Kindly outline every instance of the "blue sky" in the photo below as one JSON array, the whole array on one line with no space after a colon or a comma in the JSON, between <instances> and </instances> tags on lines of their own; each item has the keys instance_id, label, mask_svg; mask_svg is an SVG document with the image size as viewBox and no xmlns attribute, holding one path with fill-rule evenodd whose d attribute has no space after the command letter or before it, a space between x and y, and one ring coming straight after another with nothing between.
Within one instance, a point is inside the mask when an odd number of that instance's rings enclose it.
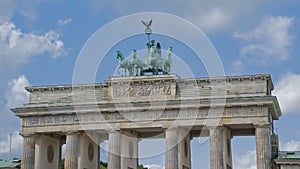
<instances>
[{"instance_id":1,"label":"blue sky","mask_svg":"<svg viewBox=\"0 0 300 169\"><path fill-rule=\"evenodd\" d=\"M224 67L225 75L261 74L266 73L271 74L275 87L273 94L278 97L282 109L283 115L276 124L281 150L300 150L300 103L300 70L299 66L300 60L299 36L300 32L300 2L296 0L282 1L260 0L244 1L237 0L227 1L201 1L197 0L183 1L178 0L166 1L122 1L118 0L112 1L94 0L86 1L80 0L76 1L70 0L61 1L55 0L34 1L16 0L0 0L0 125L0 158L5 160L8 156L8 133L15 133L20 131L20 120L13 115L9 108L20 106L28 101L28 94L23 90L24 86L71 84L75 65L81 50L86 42L98 29L123 16L140 12L160 12L172 14L185 19L195 25L205 33L215 48ZM105 57L108 64L103 64L96 77L95 82L101 82L111 76L117 65L114 53L115 49L121 49L125 55L129 55L132 48L143 49L146 42L144 35L137 35L120 42L109 51ZM235 168L255 168L252 163L255 158L255 150L254 137L233 138L233 156ZM174 45L174 54L186 63L196 77L208 76L202 64L194 64L186 58L183 54L193 55L183 44L168 37L157 35L152 35L156 40L161 42L165 51L169 46ZM192 141L193 168L208 168L208 143L200 143L197 138ZM22 139L17 134L13 134L13 156L20 157ZM144 164L154 164L158 166L163 166L163 156L140 160ZM151 144L161 148L156 151L163 151L163 140L154 142L149 140L140 142L141 147ZM179 32L185 30L184 24L171 28ZM104 38L113 37L117 32L112 32ZM124 25L119 31L128 29L128 25ZM158 23L154 19L153 26ZM141 34L144 30L141 24ZM173 73L178 73L174 69Z\"/></svg>"}]
</instances>

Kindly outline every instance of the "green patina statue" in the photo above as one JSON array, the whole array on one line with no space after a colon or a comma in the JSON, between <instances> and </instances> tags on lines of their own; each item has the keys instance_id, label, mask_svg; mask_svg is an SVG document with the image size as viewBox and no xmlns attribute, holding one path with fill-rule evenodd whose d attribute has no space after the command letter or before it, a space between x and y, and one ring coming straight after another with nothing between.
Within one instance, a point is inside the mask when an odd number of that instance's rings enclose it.
<instances>
[{"instance_id":1,"label":"green patina statue","mask_svg":"<svg viewBox=\"0 0 300 169\"><path fill-rule=\"evenodd\" d=\"M126 75L128 70L129 72L133 71L131 69L131 65L130 61L124 59L124 57L121 51L118 50L116 53L117 58L119 61L118 72L118 74L120 74L120 70L119 69L122 68L123 68L125 72L125 77Z\"/></svg>"},{"instance_id":2,"label":"green patina statue","mask_svg":"<svg viewBox=\"0 0 300 169\"><path fill-rule=\"evenodd\" d=\"M150 22L146 22L142 21L142 22L146 27L145 33L148 35L148 41L147 45L148 49L148 54L146 58L145 62L139 59L137 59L137 52L134 48L132 51L132 57L131 61L127 60L125 60L124 56L119 49L116 53L117 59L119 60L118 73L119 75L120 73L119 68L123 68L125 74L122 76L139 76L138 75L142 76L148 73L151 73L152 75L165 74L169 74L171 70L172 61L171 57L173 48L171 47L168 48L165 59L162 57L161 48L161 46L159 42L158 42L155 47L155 42L154 40L150 40L151 31L150 27L152 23L152 20L148 21ZM127 71L128 71L128 75L127 75Z\"/></svg>"},{"instance_id":3,"label":"green patina statue","mask_svg":"<svg viewBox=\"0 0 300 169\"><path fill-rule=\"evenodd\" d=\"M169 47L167 51L166 58L164 60L164 65L163 63L164 69L164 71L169 73L171 71L172 59L171 58L173 47Z\"/></svg>"}]
</instances>

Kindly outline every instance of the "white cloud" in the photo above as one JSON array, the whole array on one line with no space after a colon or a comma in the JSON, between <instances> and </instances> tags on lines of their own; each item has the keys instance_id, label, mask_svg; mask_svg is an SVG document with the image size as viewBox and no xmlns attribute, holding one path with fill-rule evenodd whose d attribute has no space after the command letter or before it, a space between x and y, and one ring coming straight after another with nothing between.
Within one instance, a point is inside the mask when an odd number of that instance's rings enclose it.
<instances>
[{"instance_id":1,"label":"white cloud","mask_svg":"<svg viewBox=\"0 0 300 169\"><path fill-rule=\"evenodd\" d=\"M19 9L15 12L17 12L22 16L29 20L30 21L35 21L37 18L36 8L43 2L39 0L30 0L32 1L24 0L15 0L15 4L18 8L16 9Z\"/></svg>"},{"instance_id":2,"label":"white cloud","mask_svg":"<svg viewBox=\"0 0 300 169\"><path fill-rule=\"evenodd\" d=\"M18 106L20 106L25 103L28 102L28 93L25 89L26 86L29 86L29 82L27 78L23 75L22 75L16 79L14 79L8 82L9 90L9 91L6 96L7 103L7 107L10 108Z\"/></svg>"},{"instance_id":3,"label":"white cloud","mask_svg":"<svg viewBox=\"0 0 300 169\"><path fill-rule=\"evenodd\" d=\"M16 154L19 154L19 156L22 149L23 138L18 134L19 133L13 132L11 138L11 147L12 159L14 156L12 155ZM9 134L7 134L6 137L8 139L0 141L0 157L8 157L9 153L9 144L10 146Z\"/></svg>"},{"instance_id":4,"label":"white cloud","mask_svg":"<svg viewBox=\"0 0 300 169\"><path fill-rule=\"evenodd\" d=\"M232 75L241 75L245 69L245 64L241 61L243 60L238 59L238 60L233 61L231 65L232 65L231 68L230 72L231 71L229 74Z\"/></svg>"},{"instance_id":5,"label":"white cloud","mask_svg":"<svg viewBox=\"0 0 300 169\"><path fill-rule=\"evenodd\" d=\"M249 151L243 154L240 154L236 156L234 156L234 162L233 160L234 166L234 168L239 169L255 169L257 168L256 163L256 151Z\"/></svg>"},{"instance_id":6,"label":"white cloud","mask_svg":"<svg viewBox=\"0 0 300 169\"><path fill-rule=\"evenodd\" d=\"M4 140L6 141L1 141L0 144L0 154L3 154L8 153L9 149L9 140Z\"/></svg>"},{"instance_id":7,"label":"white cloud","mask_svg":"<svg viewBox=\"0 0 300 169\"><path fill-rule=\"evenodd\" d=\"M274 88L275 88L273 94L278 97L279 103L283 113L299 113L300 105L300 90L299 86L300 82L300 74L291 73L287 73L287 74L277 81Z\"/></svg>"},{"instance_id":8,"label":"white cloud","mask_svg":"<svg viewBox=\"0 0 300 169\"><path fill-rule=\"evenodd\" d=\"M151 5L147 5L142 1L120 1L122 0L104 2L100 0L93 0L89 2L90 6L94 11L98 11L102 8L108 8L120 15L132 14L136 12L150 11L153 12L164 12L169 13L185 18L189 20L193 23L198 26L207 33L219 31L229 30L230 31L238 25L241 26L240 21L244 21L244 17L251 15L251 20L257 20L255 16L260 15L259 11L267 5L271 3L271 1L261 1L257 0L247 1L234 0L230 1L218 1L218 3L215 1L208 1L190 0L187 2L179 0L166 1L156 0L151 1ZM250 22L249 18L246 22ZM177 25L183 27L185 25Z\"/></svg>"},{"instance_id":9,"label":"white cloud","mask_svg":"<svg viewBox=\"0 0 300 169\"><path fill-rule=\"evenodd\" d=\"M59 25L57 26L62 26L67 24L73 21L72 20L71 18L67 18L69 19L59 20L58 20L57 24Z\"/></svg>"},{"instance_id":10,"label":"white cloud","mask_svg":"<svg viewBox=\"0 0 300 169\"><path fill-rule=\"evenodd\" d=\"M161 165L153 164L149 164L151 165L144 165L145 168L152 169L164 169L165 167Z\"/></svg>"},{"instance_id":11,"label":"white cloud","mask_svg":"<svg viewBox=\"0 0 300 169\"><path fill-rule=\"evenodd\" d=\"M25 0L1 0L0 3L0 21L9 21L15 14L19 14L21 16L25 18L29 21L33 21L37 19L36 8L43 2L39 0L29 0L31 1Z\"/></svg>"},{"instance_id":12,"label":"white cloud","mask_svg":"<svg viewBox=\"0 0 300 169\"><path fill-rule=\"evenodd\" d=\"M18 65L27 62L31 57L38 56L44 53L48 53L54 58L59 56L63 56L67 54L63 41L60 40L60 34L54 31L50 31L43 34L38 34L31 32L26 34L16 27L14 23L10 22L5 22L0 25L0 49L1 53L0 56L0 60L2 64L7 64Z\"/></svg>"},{"instance_id":13,"label":"white cloud","mask_svg":"<svg viewBox=\"0 0 300 169\"><path fill-rule=\"evenodd\" d=\"M5 91L1 96L5 102L0 108L1 112L0 113L0 123L2 127L0 129L0 158L5 159L8 157L9 141L8 142L9 134L10 133L14 133L12 137L12 157L20 157L21 155L22 140L21 136L18 135L16 131L20 131L21 123L20 119L15 116L14 115L9 109L12 108L20 106L25 103L28 102L28 94L24 88L24 87L29 85L28 81L24 75L22 75L18 77L18 78L10 80L6 83L6 85L1 86L2 91Z\"/></svg>"},{"instance_id":14,"label":"white cloud","mask_svg":"<svg viewBox=\"0 0 300 169\"><path fill-rule=\"evenodd\" d=\"M285 143L281 145L280 146L280 151L300 151L300 141L291 140L291 141Z\"/></svg>"},{"instance_id":15,"label":"white cloud","mask_svg":"<svg viewBox=\"0 0 300 169\"><path fill-rule=\"evenodd\" d=\"M89 5L91 8L93 12L97 13L102 10L100 9L105 6L107 2L102 0L89 0L91 1L86 1L90 4Z\"/></svg>"},{"instance_id":16,"label":"white cloud","mask_svg":"<svg viewBox=\"0 0 300 169\"><path fill-rule=\"evenodd\" d=\"M293 38L291 34L291 29L295 18L283 16L272 16L266 18L262 23L252 30L248 32L244 33L235 33L234 37L244 40L250 44L244 46L241 50L241 56L251 56L251 61L265 64L267 61L274 60L282 61L288 59L290 55L290 49L293 43Z\"/></svg>"},{"instance_id":17,"label":"white cloud","mask_svg":"<svg viewBox=\"0 0 300 169\"><path fill-rule=\"evenodd\" d=\"M197 25L206 32L211 32L222 29L222 28L227 27L229 23L230 23L232 18L227 11L225 11L219 8L215 8L217 9L212 9L210 10L206 13L204 13L199 16L200 15L196 15L194 16L189 18L191 21Z\"/></svg>"},{"instance_id":18,"label":"white cloud","mask_svg":"<svg viewBox=\"0 0 300 169\"><path fill-rule=\"evenodd\" d=\"M13 12L15 9L15 2L12 0L1 0L0 3L0 22L2 21L6 21L11 19L10 18L13 16Z\"/></svg>"},{"instance_id":19,"label":"white cloud","mask_svg":"<svg viewBox=\"0 0 300 169\"><path fill-rule=\"evenodd\" d=\"M53 58L66 55L68 53L63 42L60 38L60 34L57 32L52 30L40 33L40 31L31 31L25 32L17 27L11 20L15 16L23 18L25 22L37 20L36 9L42 1L36 0L28 1L26 0L0 0L0 72L0 76L2 84L0 86L0 98L1 96L0 105L0 123L3 126L0 130L1 135L0 136L0 158L7 158L8 143L7 138L8 132L20 130L21 121L8 109L20 106L24 103L28 102L28 95L24 88L30 84L24 75L12 80L12 76L15 76L17 71L18 66L30 61L34 57L40 56L45 54L49 55ZM21 149L14 148L15 145L21 147L22 144L16 138L13 142L14 157L20 157Z\"/></svg>"}]
</instances>

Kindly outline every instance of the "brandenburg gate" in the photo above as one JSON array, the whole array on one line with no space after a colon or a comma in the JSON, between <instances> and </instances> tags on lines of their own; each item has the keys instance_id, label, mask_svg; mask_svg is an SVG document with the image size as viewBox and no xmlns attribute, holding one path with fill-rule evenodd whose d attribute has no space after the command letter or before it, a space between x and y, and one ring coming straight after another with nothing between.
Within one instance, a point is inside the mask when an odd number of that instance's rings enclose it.
<instances>
[{"instance_id":1,"label":"brandenburg gate","mask_svg":"<svg viewBox=\"0 0 300 169\"><path fill-rule=\"evenodd\" d=\"M99 169L99 145L104 140L108 140L108 169L137 169L138 163L138 143L139 139L155 137L165 138L166 143L165 152L165 169L191 169L191 155L190 142L193 137L210 137L210 169L228 169L232 168L231 138L241 136L255 136L256 140L257 169L271 169L272 161L278 150L278 137L274 133L273 122L282 115L276 97L271 95L273 85L270 75L264 74L256 75L182 79L175 74L162 74L160 75L123 77L111 77L103 83L97 84L53 86L27 87L26 89L30 94L29 103L19 108L11 109L22 121L23 151L22 158L22 169L56 169L60 168L62 145L66 144L65 169Z\"/></svg>"},{"instance_id":2,"label":"brandenburg gate","mask_svg":"<svg viewBox=\"0 0 300 169\"><path fill-rule=\"evenodd\" d=\"M274 133L274 120L278 120L281 115L281 111L276 97L272 95L273 85L270 75L264 74L256 75L181 79L177 74L170 74L172 47L167 50L166 57L163 58L160 44L154 45L154 40L150 40L152 19L148 22L141 21L146 27L145 32L148 37L148 54L145 63L136 57L136 50L132 50L132 61L126 60L121 51L117 51L117 58L119 62L118 70L121 68L125 70L125 76L114 76L99 84L92 84L53 86L27 87L26 89L29 93L29 103L19 108L11 109L22 121L23 151L21 169L57 169L61 167L62 145L66 144L65 169L99 169L100 152L98 147L103 140L108 140L108 169L138 169L138 143L140 139L151 138L165 138L166 143L165 152L165 169L191 169L191 151L190 142L193 137L210 137L210 169L233 169L232 161L231 138L239 136L256 136L256 156L258 169L270 169L273 164L273 160L278 153L278 137ZM126 71L130 73L126 77Z\"/></svg>"}]
</instances>

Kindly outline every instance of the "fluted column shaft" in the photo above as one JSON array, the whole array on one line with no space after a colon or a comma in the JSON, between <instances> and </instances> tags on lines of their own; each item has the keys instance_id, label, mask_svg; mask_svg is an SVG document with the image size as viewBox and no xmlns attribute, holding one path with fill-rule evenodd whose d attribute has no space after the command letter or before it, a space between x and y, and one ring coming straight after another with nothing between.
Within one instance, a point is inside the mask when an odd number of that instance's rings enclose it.
<instances>
[{"instance_id":1,"label":"fluted column shaft","mask_svg":"<svg viewBox=\"0 0 300 169\"><path fill-rule=\"evenodd\" d=\"M62 163L62 159L61 161L62 157L62 147L63 143L61 139L60 141L59 148L59 157L58 168L61 168Z\"/></svg>"},{"instance_id":2,"label":"fluted column shaft","mask_svg":"<svg viewBox=\"0 0 300 169\"><path fill-rule=\"evenodd\" d=\"M212 127L214 128L210 128L210 169L222 169L224 168L223 163L223 127Z\"/></svg>"},{"instance_id":3,"label":"fluted column shaft","mask_svg":"<svg viewBox=\"0 0 300 169\"><path fill-rule=\"evenodd\" d=\"M66 138L66 147L65 164L65 169L77 169L78 165L78 155L79 137L79 133L67 133Z\"/></svg>"},{"instance_id":4,"label":"fluted column shaft","mask_svg":"<svg viewBox=\"0 0 300 169\"><path fill-rule=\"evenodd\" d=\"M174 128L173 129L169 129L165 131L166 145L165 165L165 169L178 169L178 138L179 136L178 131L179 133L178 129Z\"/></svg>"},{"instance_id":5,"label":"fluted column shaft","mask_svg":"<svg viewBox=\"0 0 300 169\"><path fill-rule=\"evenodd\" d=\"M110 133L109 131L108 149L108 169L121 169L121 134L119 132L115 131L111 131Z\"/></svg>"},{"instance_id":6,"label":"fluted column shaft","mask_svg":"<svg viewBox=\"0 0 300 169\"><path fill-rule=\"evenodd\" d=\"M21 168L24 169L34 169L35 151L35 135L31 134L33 135L22 135L23 137L23 148L21 164Z\"/></svg>"},{"instance_id":7,"label":"fluted column shaft","mask_svg":"<svg viewBox=\"0 0 300 169\"><path fill-rule=\"evenodd\" d=\"M270 126L266 125L267 126L256 126L255 130L256 140L256 152L257 164L257 168L262 169L266 169L270 168L271 156L271 150L270 139L271 131Z\"/></svg>"}]
</instances>

